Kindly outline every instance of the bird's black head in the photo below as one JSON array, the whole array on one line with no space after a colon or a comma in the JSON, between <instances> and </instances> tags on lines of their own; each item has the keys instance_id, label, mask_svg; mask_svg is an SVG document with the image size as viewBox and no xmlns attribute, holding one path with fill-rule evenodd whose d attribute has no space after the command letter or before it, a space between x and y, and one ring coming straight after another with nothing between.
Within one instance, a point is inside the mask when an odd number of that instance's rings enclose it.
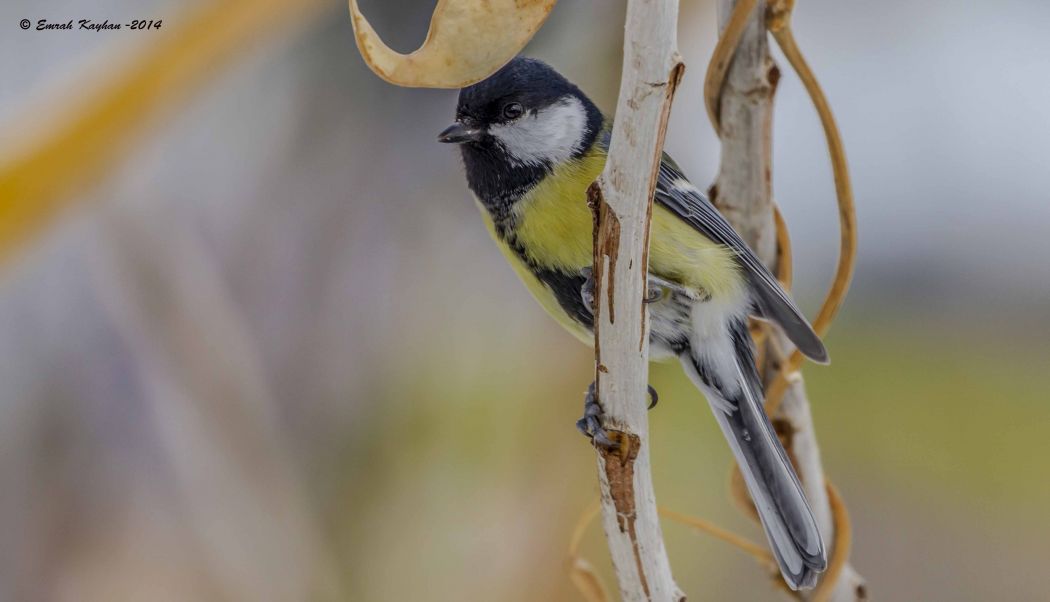
<instances>
[{"instance_id":1,"label":"bird's black head","mask_svg":"<svg viewBox=\"0 0 1050 602\"><path fill-rule=\"evenodd\" d=\"M439 135L439 141L460 144L470 187L485 204L512 202L556 165L580 156L589 149L601 131L603 120L601 112L580 90L549 66L536 59L518 57L485 80L461 90L456 113L456 122Z\"/></svg>"}]
</instances>

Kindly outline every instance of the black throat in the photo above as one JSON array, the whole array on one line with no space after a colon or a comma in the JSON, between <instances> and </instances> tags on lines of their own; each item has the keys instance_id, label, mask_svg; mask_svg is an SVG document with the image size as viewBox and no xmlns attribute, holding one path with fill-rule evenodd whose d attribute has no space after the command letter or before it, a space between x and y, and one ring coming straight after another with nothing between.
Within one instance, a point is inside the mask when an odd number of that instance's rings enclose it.
<instances>
[{"instance_id":1,"label":"black throat","mask_svg":"<svg viewBox=\"0 0 1050 602\"><path fill-rule=\"evenodd\" d=\"M483 140L460 145L469 187L489 213L500 237L505 239L508 233L514 229L513 207L518 201L549 174L555 166L545 162L535 165L524 165L512 159L498 141L487 135ZM576 160L588 152L597 139L603 127L604 117L594 104L581 94L580 98L587 112L587 123L585 127L579 149L570 160Z\"/></svg>"},{"instance_id":2,"label":"black throat","mask_svg":"<svg viewBox=\"0 0 1050 602\"><path fill-rule=\"evenodd\" d=\"M538 165L523 165L510 162L505 151L492 138L481 142L464 144L461 148L468 185L470 189L489 213L500 236L505 237L506 231L513 228L512 219L512 208L523 196L551 172L552 166L546 163Z\"/></svg>"}]
</instances>

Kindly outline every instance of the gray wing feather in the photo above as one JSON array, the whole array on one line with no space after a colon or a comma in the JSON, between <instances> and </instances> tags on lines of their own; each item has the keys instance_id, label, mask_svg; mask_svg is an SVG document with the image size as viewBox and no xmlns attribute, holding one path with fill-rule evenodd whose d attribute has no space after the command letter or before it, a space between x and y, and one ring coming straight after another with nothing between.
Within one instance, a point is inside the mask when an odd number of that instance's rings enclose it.
<instances>
[{"instance_id":1,"label":"gray wing feather","mask_svg":"<svg viewBox=\"0 0 1050 602\"><path fill-rule=\"evenodd\" d=\"M688 180L670 157L665 154L659 170L655 197L655 201L674 213L702 234L715 241L732 249L749 280L757 305L758 315L777 324L804 355L817 362L828 363L828 356L825 346L790 297L776 279L726 220L698 189L691 185L683 186Z\"/></svg>"}]
</instances>

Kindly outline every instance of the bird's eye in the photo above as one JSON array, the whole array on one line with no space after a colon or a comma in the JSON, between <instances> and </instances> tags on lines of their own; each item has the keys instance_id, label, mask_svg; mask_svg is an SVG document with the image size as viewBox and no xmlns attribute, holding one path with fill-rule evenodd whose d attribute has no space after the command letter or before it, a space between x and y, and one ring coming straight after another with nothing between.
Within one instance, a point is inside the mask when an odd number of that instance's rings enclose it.
<instances>
[{"instance_id":1,"label":"bird's eye","mask_svg":"<svg viewBox=\"0 0 1050 602\"><path fill-rule=\"evenodd\" d=\"M524 114L524 109L520 103L514 102L504 105L503 112L503 116L508 119L516 119Z\"/></svg>"}]
</instances>

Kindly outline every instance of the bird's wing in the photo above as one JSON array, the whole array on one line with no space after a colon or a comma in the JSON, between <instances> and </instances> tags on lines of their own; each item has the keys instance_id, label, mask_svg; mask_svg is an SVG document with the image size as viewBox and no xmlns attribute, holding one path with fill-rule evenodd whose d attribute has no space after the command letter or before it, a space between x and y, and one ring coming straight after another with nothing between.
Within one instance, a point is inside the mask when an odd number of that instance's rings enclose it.
<instances>
[{"instance_id":1,"label":"bird's wing","mask_svg":"<svg viewBox=\"0 0 1050 602\"><path fill-rule=\"evenodd\" d=\"M790 297L775 278L727 221L698 189L691 184L671 158L665 153L660 167L654 199L706 237L730 248L747 276L753 290L760 315L778 325L803 354L817 362L826 363L829 357L822 342Z\"/></svg>"}]
</instances>

